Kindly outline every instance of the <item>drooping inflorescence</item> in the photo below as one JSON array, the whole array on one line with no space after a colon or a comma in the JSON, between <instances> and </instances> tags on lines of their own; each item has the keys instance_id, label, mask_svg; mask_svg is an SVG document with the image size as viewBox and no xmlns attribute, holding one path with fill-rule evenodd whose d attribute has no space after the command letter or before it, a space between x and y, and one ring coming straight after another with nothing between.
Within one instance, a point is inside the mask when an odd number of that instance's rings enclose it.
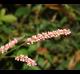
<instances>
[{"instance_id":1,"label":"drooping inflorescence","mask_svg":"<svg viewBox=\"0 0 80 74\"><path fill-rule=\"evenodd\" d=\"M16 62L17 61L20 61L25 63L29 66L36 66L38 64L36 62L27 56L23 55L22 55L15 57Z\"/></svg>"},{"instance_id":2,"label":"drooping inflorescence","mask_svg":"<svg viewBox=\"0 0 80 74\"><path fill-rule=\"evenodd\" d=\"M0 47L0 51L3 55L3 53L9 51L7 50L15 46L18 42L18 38L14 38L14 39L5 45L4 45Z\"/></svg>"},{"instance_id":3,"label":"drooping inflorescence","mask_svg":"<svg viewBox=\"0 0 80 74\"><path fill-rule=\"evenodd\" d=\"M29 45L35 43L33 42L37 42L42 41L46 39L59 37L61 35L67 35L71 34L71 33L70 29L57 29L59 30L48 32L44 32L40 34L34 35L33 36L26 39L25 42ZM15 38L11 41L5 45L4 45L0 47L0 51L3 55L3 53L9 51L7 50L15 46L19 41L22 37L20 38Z\"/></svg>"},{"instance_id":4,"label":"drooping inflorescence","mask_svg":"<svg viewBox=\"0 0 80 74\"><path fill-rule=\"evenodd\" d=\"M71 34L71 33L70 29L58 29L58 30L50 32L44 32L40 34L34 35L33 36L26 39L26 43L29 44L29 45L35 43L33 42L37 42L42 41L46 39L59 37L61 35L67 35Z\"/></svg>"}]
</instances>

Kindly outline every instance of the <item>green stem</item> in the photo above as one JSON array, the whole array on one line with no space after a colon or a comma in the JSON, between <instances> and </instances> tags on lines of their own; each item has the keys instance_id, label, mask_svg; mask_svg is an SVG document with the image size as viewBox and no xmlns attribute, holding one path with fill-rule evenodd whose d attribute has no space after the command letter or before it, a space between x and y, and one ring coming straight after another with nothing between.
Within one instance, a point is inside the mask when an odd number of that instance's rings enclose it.
<instances>
[{"instance_id":1,"label":"green stem","mask_svg":"<svg viewBox=\"0 0 80 74\"><path fill-rule=\"evenodd\" d=\"M8 54L15 50L20 48L20 47L24 45L24 43L19 46L11 50L6 53L5 53L0 56L0 61L2 57L3 58ZM23 36L18 39L21 40L26 36L24 34Z\"/></svg>"},{"instance_id":2,"label":"green stem","mask_svg":"<svg viewBox=\"0 0 80 74\"><path fill-rule=\"evenodd\" d=\"M80 12L72 7L68 6L70 5L65 4L64 5L67 10L71 10L73 12L78 13L76 14L80 15Z\"/></svg>"}]
</instances>

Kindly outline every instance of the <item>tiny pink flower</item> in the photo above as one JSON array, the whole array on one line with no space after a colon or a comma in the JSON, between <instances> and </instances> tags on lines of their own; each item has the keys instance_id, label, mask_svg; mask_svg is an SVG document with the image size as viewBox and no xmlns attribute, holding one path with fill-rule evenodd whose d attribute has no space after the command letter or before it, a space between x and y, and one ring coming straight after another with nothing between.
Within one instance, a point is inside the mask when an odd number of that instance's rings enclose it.
<instances>
[{"instance_id":1,"label":"tiny pink flower","mask_svg":"<svg viewBox=\"0 0 80 74\"><path fill-rule=\"evenodd\" d=\"M27 56L23 55L22 55L15 57L15 60L23 62L30 66L36 66L37 65L36 62Z\"/></svg>"},{"instance_id":2,"label":"tiny pink flower","mask_svg":"<svg viewBox=\"0 0 80 74\"><path fill-rule=\"evenodd\" d=\"M29 44L29 45L35 43L33 42L37 42L42 41L46 39L59 37L61 35L67 35L71 34L71 33L70 29L58 29L58 30L50 32L48 31L49 32L44 32L41 34L34 35L31 37L26 39L26 43Z\"/></svg>"},{"instance_id":3,"label":"tiny pink flower","mask_svg":"<svg viewBox=\"0 0 80 74\"><path fill-rule=\"evenodd\" d=\"M18 43L18 39L16 38L14 39L5 45L0 47L0 51L3 55L4 52L7 52L7 50L13 47L14 46L16 46L14 45Z\"/></svg>"}]
</instances>

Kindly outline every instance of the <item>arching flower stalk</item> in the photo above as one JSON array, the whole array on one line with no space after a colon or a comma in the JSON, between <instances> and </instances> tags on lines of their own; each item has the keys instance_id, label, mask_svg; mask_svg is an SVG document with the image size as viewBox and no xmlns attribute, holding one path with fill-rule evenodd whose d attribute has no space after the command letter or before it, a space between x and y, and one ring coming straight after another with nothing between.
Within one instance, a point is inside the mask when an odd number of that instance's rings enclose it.
<instances>
[{"instance_id":1,"label":"arching flower stalk","mask_svg":"<svg viewBox=\"0 0 80 74\"><path fill-rule=\"evenodd\" d=\"M66 36L70 34L71 34L71 33L70 29L58 29L58 30L50 32L44 32L41 34L33 35L33 36L28 38L25 40L28 45L33 44L35 42L37 42L42 41L46 39L59 37L61 35L66 35Z\"/></svg>"},{"instance_id":2,"label":"arching flower stalk","mask_svg":"<svg viewBox=\"0 0 80 74\"><path fill-rule=\"evenodd\" d=\"M14 38L14 39L5 45L4 45L0 47L0 51L2 54L8 51L8 49L12 48L13 47L18 43L19 39L18 38Z\"/></svg>"},{"instance_id":3,"label":"arching flower stalk","mask_svg":"<svg viewBox=\"0 0 80 74\"><path fill-rule=\"evenodd\" d=\"M0 53L2 53L2 54L6 52L10 49L14 47L18 42L19 44L19 40L20 42L25 36L24 34L23 36L15 38L8 43L0 47Z\"/></svg>"},{"instance_id":4,"label":"arching flower stalk","mask_svg":"<svg viewBox=\"0 0 80 74\"><path fill-rule=\"evenodd\" d=\"M35 43L33 42L37 42L42 41L46 39L59 37L61 35L67 35L71 34L71 33L70 29L58 29L58 30L50 32L44 32L41 34L33 35L32 37L28 38L27 38L25 42L29 45ZM9 51L7 50L15 46L19 41L20 40L24 38L25 36L19 38L15 38L11 41L5 45L4 45L0 47L0 51L3 55L3 53Z\"/></svg>"},{"instance_id":5,"label":"arching flower stalk","mask_svg":"<svg viewBox=\"0 0 80 74\"><path fill-rule=\"evenodd\" d=\"M36 66L38 64L36 62L27 56L23 55L19 55L21 56L16 56L15 59L16 61L20 61L25 63L29 66Z\"/></svg>"}]
</instances>

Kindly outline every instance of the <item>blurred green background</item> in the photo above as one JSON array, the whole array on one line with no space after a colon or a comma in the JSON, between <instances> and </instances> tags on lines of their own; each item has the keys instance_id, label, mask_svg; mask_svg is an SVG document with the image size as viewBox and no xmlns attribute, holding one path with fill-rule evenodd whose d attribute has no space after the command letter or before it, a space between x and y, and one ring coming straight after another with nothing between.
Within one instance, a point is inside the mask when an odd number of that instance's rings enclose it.
<instances>
[{"instance_id":1,"label":"blurred green background","mask_svg":"<svg viewBox=\"0 0 80 74\"><path fill-rule=\"evenodd\" d=\"M80 64L79 62L80 60L76 61L73 61L71 64L70 62L74 59L80 56L79 55L74 58L76 52L79 52L80 48L80 12L80 4L4 4L6 5L0 4L0 46L1 46L9 42L9 40L13 39L15 37L21 37L19 36L27 35L27 37L26 38L35 34L41 33L44 32L51 31L64 28L69 28L71 31L72 32L70 36L63 36L59 38L53 39L55 38L53 38L40 42L29 45L29 46L26 44L20 47L21 43L18 44L13 48L10 50L17 48L15 47L19 47L18 49L10 52L11 53L5 52L8 53L4 57L0 59L0 69L3 70L59 70L57 69L62 70L75 69L80 69ZM24 63L15 61L13 56L16 56L21 54L28 55L28 56L36 61L38 65L34 67L30 67L28 66Z\"/></svg>"}]
</instances>

